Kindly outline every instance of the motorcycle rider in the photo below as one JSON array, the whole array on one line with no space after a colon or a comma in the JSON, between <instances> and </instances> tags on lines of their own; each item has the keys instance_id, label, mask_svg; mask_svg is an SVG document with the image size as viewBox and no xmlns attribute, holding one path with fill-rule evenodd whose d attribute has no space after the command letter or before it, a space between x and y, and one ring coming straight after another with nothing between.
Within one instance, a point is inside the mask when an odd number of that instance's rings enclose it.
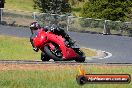
<instances>
[{"instance_id":1,"label":"motorcycle rider","mask_svg":"<svg viewBox=\"0 0 132 88\"><path fill-rule=\"evenodd\" d=\"M60 27L55 24L54 24L50 27L50 31L51 31L55 34L60 35L64 38L65 38L66 41L68 41L68 45L70 46L74 45L75 41L72 40L69 35L65 32L63 28Z\"/></svg>"},{"instance_id":2,"label":"motorcycle rider","mask_svg":"<svg viewBox=\"0 0 132 88\"><path fill-rule=\"evenodd\" d=\"M34 51L38 52L39 49L38 48L34 46L33 39L37 34L39 29L41 28L39 24L36 22L32 22L30 25L31 32L30 41L32 45Z\"/></svg>"},{"instance_id":3,"label":"motorcycle rider","mask_svg":"<svg viewBox=\"0 0 132 88\"><path fill-rule=\"evenodd\" d=\"M68 40L68 45L70 46L74 45L75 42L71 39L69 35L64 31L65 30L61 28L54 24L50 27L49 26L45 26L44 29L44 30L53 32L55 34L60 35L64 38L65 38L67 42ZM39 49L38 48L34 46L33 39L37 34L38 30L41 29L40 24L39 26L38 22L32 22L30 25L31 32L32 34L30 38L30 41L32 45L34 51L38 52Z\"/></svg>"}]
</instances>

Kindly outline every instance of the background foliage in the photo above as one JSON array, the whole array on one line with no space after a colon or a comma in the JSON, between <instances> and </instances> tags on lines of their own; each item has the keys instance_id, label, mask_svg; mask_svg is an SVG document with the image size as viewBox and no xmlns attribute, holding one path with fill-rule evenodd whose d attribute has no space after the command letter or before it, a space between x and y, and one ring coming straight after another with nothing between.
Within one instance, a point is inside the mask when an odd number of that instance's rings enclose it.
<instances>
[{"instance_id":1,"label":"background foliage","mask_svg":"<svg viewBox=\"0 0 132 88\"><path fill-rule=\"evenodd\" d=\"M97 18L104 19L115 20L113 21L117 20L124 21L131 18L130 14L132 13L132 0L90 0L84 4L82 9L81 16L84 17Z\"/></svg>"},{"instance_id":2,"label":"background foliage","mask_svg":"<svg viewBox=\"0 0 132 88\"><path fill-rule=\"evenodd\" d=\"M69 4L68 5L68 0L33 0L34 2L34 8L38 8L41 12L45 12L48 13L46 12L51 13L55 13L59 14L69 12L71 12L71 8Z\"/></svg>"}]
</instances>

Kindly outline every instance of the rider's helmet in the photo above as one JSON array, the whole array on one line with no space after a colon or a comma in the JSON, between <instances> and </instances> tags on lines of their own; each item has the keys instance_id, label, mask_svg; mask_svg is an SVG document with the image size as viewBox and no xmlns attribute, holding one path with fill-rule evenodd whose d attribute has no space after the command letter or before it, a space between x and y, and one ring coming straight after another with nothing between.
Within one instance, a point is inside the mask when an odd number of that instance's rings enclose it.
<instances>
[{"instance_id":1,"label":"rider's helmet","mask_svg":"<svg viewBox=\"0 0 132 88\"><path fill-rule=\"evenodd\" d=\"M35 30L40 29L40 25L36 22L32 22L30 25L30 29L33 30Z\"/></svg>"}]
</instances>

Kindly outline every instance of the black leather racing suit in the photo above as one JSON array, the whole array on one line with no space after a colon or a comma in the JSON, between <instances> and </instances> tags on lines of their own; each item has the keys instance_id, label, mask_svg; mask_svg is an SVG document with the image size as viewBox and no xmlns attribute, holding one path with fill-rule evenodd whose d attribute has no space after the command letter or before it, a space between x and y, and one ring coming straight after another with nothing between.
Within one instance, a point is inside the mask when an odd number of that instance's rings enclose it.
<instances>
[{"instance_id":1,"label":"black leather racing suit","mask_svg":"<svg viewBox=\"0 0 132 88\"><path fill-rule=\"evenodd\" d=\"M70 37L64 30L64 29L54 24L53 25L49 27L50 26L45 27L45 29L49 30L55 34L57 35L61 35L64 39L65 37L66 42L67 40L69 44L67 45L71 45L70 46L74 44L74 42Z\"/></svg>"}]
</instances>

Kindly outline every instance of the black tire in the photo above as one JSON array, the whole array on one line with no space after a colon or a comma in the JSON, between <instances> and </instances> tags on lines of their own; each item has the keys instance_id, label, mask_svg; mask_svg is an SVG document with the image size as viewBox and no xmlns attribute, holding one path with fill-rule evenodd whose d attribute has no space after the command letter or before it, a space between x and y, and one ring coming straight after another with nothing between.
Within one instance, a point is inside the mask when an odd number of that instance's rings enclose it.
<instances>
[{"instance_id":1,"label":"black tire","mask_svg":"<svg viewBox=\"0 0 132 88\"><path fill-rule=\"evenodd\" d=\"M82 75L81 75L77 77L76 80L79 85L84 85L86 83L87 79Z\"/></svg>"},{"instance_id":2,"label":"black tire","mask_svg":"<svg viewBox=\"0 0 132 88\"><path fill-rule=\"evenodd\" d=\"M41 60L44 61L49 61L50 60L50 56L49 58L44 52L41 52Z\"/></svg>"},{"instance_id":3,"label":"black tire","mask_svg":"<svg viewBox=\"0 0 132 88\"><path fill-rule=\"evenodd\" d=\"M85 56L84 52L79 49L76 49L75 51L78 55L79 57L74 59L76 60L74 61L79 62L85 62L85 60L86 56Z\"/></svg>"},{"instance_id":4,"label":"black tire","mask_svg":"<svg viewBox=\"0 0 132 88\"><path fill-rule=\"evenodd\" d=\"M49 48L49 46L45 46L44 48L44 52L55 61L63 61L63 59L58 57L52 53L52 52Z\"/></svg>"},{"instance_id":5,"label":"black tire","mask_svg":"<svg viewBox=\"0 0 132 88\"><path fill-rule=\"evenodd\" d=\"M77 57L79 58L75 58L76 63L77 62L81 62L79 63L84 62L85 62L85 57Z\"/></svg>"}]
</instances>

